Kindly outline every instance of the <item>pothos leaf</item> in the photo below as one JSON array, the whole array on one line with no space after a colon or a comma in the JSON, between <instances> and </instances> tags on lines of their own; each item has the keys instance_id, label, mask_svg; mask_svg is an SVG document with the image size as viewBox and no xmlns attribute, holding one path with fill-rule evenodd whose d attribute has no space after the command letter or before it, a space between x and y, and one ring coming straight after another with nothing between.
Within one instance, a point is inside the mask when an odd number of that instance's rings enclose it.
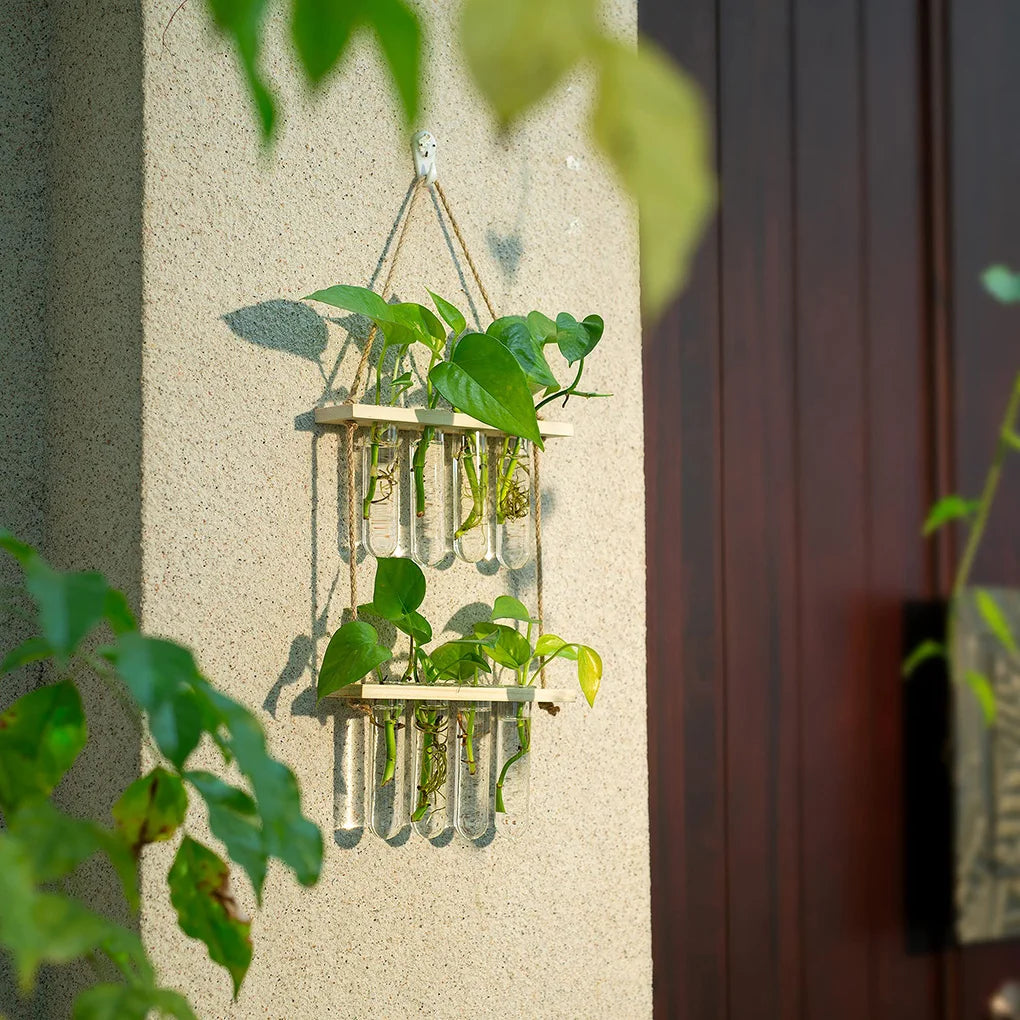
<instances>
[{"instance_id":1,"label":"pothos leaf","mask_svg":"<svg viewBox=\"0 0 1020 1020\"><path fill-rule=\"evenodd\" d=\"M450 302L431 291L428 291L442 318L450 327L456 337L463 333L466 328L466 320L464 315Z\"/></svg>"},{"instance_id":2,"label":"pothos leaf","mask_svg":"<svg viewBox=\"0 0 1020 1020\"><path fill-rule=\"evenodd\" d=\"M458 342L449 361L438 364L431 370L430 379L435 387L454 407L499 430L531 440L540 448L544 448L538 426L532 395L525 375L513 355L495 337L476 333L466 333Z\"/></svg>"},{"instance_id":3,"label":"pothos leaf","mask_svg":"<svg viewBox=\"0 0 1020 1020\"><path fill-rule=\"evenodd\" d=\"M184 837L168 876L171 902L176 911L180 928L188 935L205 943L211 959L225 968L231 976L235 1000L250 964L252 955L249 921L241 917L229 887L229 871L225 863L213 852L190 837Z\"/></svg>"},{"instance_id":4,"label":"pothos leaf","mask_svg":"<svg viewBox=\"0 0 1020 1020\"><path fill-rule=\"evenodd\" d=\"M410 559L402 557L385 557L377 560L373 597L374 611L394 624L419 608L424 599L426 591L426 581L421 568Z\"/></svg>"},{"instance_id":5,"label":"pothos leaf","mask_svg":"<svg viewBox=\"0 0 1020 1020\"><path fill-rule=\"evenodd\" d=\"M392 658L392 653L379 643L377 631L369 624L359 620L351 620L335 632L328 645L318 672L317 697L322 698L346 686L355 683Z\"/></svg>"},{"instance_id":6,"label":"pothos leaf","mask_svg":"<svg viewBox=\"0 0 1020 1020\"><path fill-rule=\"evenodd\" d=\"M532 618L526 606L514 597L503 595L496 597L490 619L494 621L505 619L510 619L528 623L538 622Z\"/></svg>"},{"instance_id":7,"label":"pothos leaf","mask_svg":"<svg viewBox=\"0 0 1020 1020\"><path fill-rule=\"evenodd\" d=\"M588 356L595 348L604 333L604 323L601 317L593 314L588 316L580 323L570 313L559 313L556 322L556 342L564 358L572 365Z\"/></svg>"},{"instance_id":8,"label":"pothos leaf","mask_svg":"<svg viewBox=\"0 0 1020 1020\"><path fill-rule=\"evenodd\" d=\"M598 653L593 649L587 646L581 645L578 649L578 677L580 686L589 704L592 708L600 687L603 669L602 661Z\"/></svg>"}]
</instances>

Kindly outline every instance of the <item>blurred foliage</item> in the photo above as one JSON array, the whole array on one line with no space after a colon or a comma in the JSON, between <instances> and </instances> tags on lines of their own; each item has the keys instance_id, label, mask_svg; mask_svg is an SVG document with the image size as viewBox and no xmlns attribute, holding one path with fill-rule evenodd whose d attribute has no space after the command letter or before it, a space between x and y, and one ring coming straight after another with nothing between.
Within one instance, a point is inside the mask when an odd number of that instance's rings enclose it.
<instances>
[{"instance_id":1,"label":"blurred foliage","mask_svg":"<svg viewBox=\"0 0 1020 1020\"><path fill-rule=\"evenodd\" d=\"M508 130L577 67L590 70L596 81L590 117L591 135L638 204L641 230L642 294L645 312L656 317L683 286L693 251L714 208L715 196L710 135L703 101L697 87L671 60L647 41L634 47L608 34L601 23L597 0L465 0L460 23L460 40L466 64L502 130ZM363 30L374 36L387 67L407 126L414 127L419 112L423 30L417 12L403 0L291 0L290 27L299 65L310 88L320 87L340 64L353 39ZM267 142L277 125L277 101L260 68L259 56L269 0L207 0L214 22L233 42Z\"/></svg>"},{"instance_id":2,"label":"blurred foliage","mask_svg":"<svg viewBox=\"0 0 1020 1020\"><path fill-rule=\"evenodd\" d=\"M56 571L33 549L0 528L0 549L20 562L35 634L2 658L0 675L36 662L49 661L45 683L13 702L0 715L0 808L5 826L0 836L0 945L12 958L22 992L31 992L40 966L85 959L93 966L98 982L77 997L73 1020L144 1020L153 1012L189 1020L195 1016L182 995L158 986L144 947L135 933L101 915L68 893L64 881L91 857L104 855L120 880L128 908L138 911L138 862L146 845L184 834L167 878L180 929L205 943L211 958L228 970L236 997L251 960L250 922L240 915L230 891L228 862L186 833L190 794L205 802L212 833L223 845L227 857L246 872L259 900L270 858L288 865L303 886L318 881L323 851L320 830L302 814L296 779L287 767L268 755L261 726L246 708L219 692L200 672L191 653L181 645L141 634L124 597L98 573ZM160 764L128 786L111 808L112 825L73 816L57 807L51 797L88 742L89 730L75 678L90 670L137 714ZM188 759L204 739L218 749L225 765L235 765L249 789L232 786L211 773L186 770Z\"/></svg>"}]
</instances>

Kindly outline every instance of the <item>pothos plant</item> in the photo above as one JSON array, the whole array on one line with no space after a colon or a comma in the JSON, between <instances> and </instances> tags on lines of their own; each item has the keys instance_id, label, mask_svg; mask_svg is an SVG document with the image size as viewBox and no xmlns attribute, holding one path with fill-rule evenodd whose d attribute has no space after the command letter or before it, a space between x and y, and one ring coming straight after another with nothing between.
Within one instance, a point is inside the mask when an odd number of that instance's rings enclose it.
<instances>
[{"instance_id":1,"label":"pothos plant","mask_svg":"<svg viewBox=\"0 0 1020 1020\"><path fill-rule=\"evenodd\" d=\"M930 509L922 531L926 537L955 521L967 526L966 539L953 581L947 608L945 641L925 640L912 650L903 663L903 674L909 677L923 662L941 657L951 664L957 624L963 598L967 597L971 573L1008 458L1020 451L1020 372L1014 380L1004 415L999 427L993 456L980 494L976 499L954 494L941 498ZM981 618L1009 657L1020 665L1020 646L1004 613L993 595L979 586L969 593ZM992 266L982 274L982 283L989 294L1003 304L1020 303L1020 275L1003 266ZM953 677L954 681L963 681L978 699L988 725L995 723L997 708L993 685L986 675L976 670L970 670L962 677Z\"/></svg>"},{"instance_id":2,"label":"pothos plant","mask_svg":"<svg viewBox=\"0 0 1020 1020\"><path fill-rule=\"evenodd\" d=\"M378 559L372 602L358 607L359 619L349 621L336 631L329 642L319 670L317 692L319 699L374 675L382 683L415 683L435 685L480 685L483 674L489 683L509 682L521 686L533 686L547 664L558 658L575 662L577 680L588 703L593 706L602 681L602 660L594 648L550 634L534 635L537 622L517 598L498 596L487 618L475 622L470 635L443 642L428 650L434 634L429 622L418 610L426 595L426 577L414 562L404 558ZM418 821L427 813L446 777L446 742L438 738L444 726L443 708L421 701L414 709L414 723L423 734L423 751L417 783L418 800L411 820ZM505 812L503 789L508 771L530 751L530 720L523 703L516 703L518 750L504 763L495 783L495 811ZM402 671L383 672L382 666L395 660L394 651L380 640L377 628L359 617L364 616L387 622L408 637L408 650ZM394 779L401 709L387 709L381 724L385 728L386 761L381 780L383 786ZM469 770L473 775L475 708L468 707L457 720L458 735Z\"/></svg>"},{"instance_id":3,"label":"pothos plant","mask_svg":"<svg viewBox=\"0 0 1020 1020\"><path fill-rule=\"evenodd\" d=\"M297 781L289 769L268 754L263 730L251 713L204 678L186 647L141 633L123 595L97 573L56 571L31 547L0 528L0 549L21 564L25 586L14 591L36 633L2 657L0 675L34 663L48 663L44 683L6 707L0 716L0 807L4 823L0 844L0 945L12 958L22 992L31 992L39 966L84 959L95 973L95 983L77 996L72 1020L145 1020L154 1011L183 1020L195 1020L185 996L157 985L153 967L138 936L69 894L67 880L91 856L105 855L119 877L125 899L133 912L139 908L138 863L146 845L181 837L166 880L181 931L204 942L212 960L227 969L236 998L251 961L250 922L240 914L230 890L230 865L189 830L190 807L197 799L205 804L210 829L232 862L246 873L259 903L270 859L281 861L305 887L318 881L324 851L320 831L302 812ZM86 671L97 676L136 718L157 765L127 787L111 807L112 825L64 812L53 800L54 791L88 742L89 730L76 682ZM225 766L233 763L244 780L243 788L188 763L204 740L217 749Z\"/></svg>"},{"instance_id":4,"label":"pothos plant","mask_svg":"<svg viewBox=\"0 0 1020 1020\"><path fill-rule=\"evenodd\" d=\"M580 320L562 311L553 319L536 310L525 316L503 316L490 323L484 333L468 329L465 315L449 301L429 291L439 315L426 306L411 302L389 304L371 289L337 284L307 297L369 318L384 338L375 363L374 403L382 406L385 391L390 407L413 385L413 374L406 366L409 351L420 344L428 353L428 365L424 374L426 407L433 409L444 399L450 406L506 434L496 456L496 510L498 523L524 513L527 503L516 475L525 439L543 448L537 413L552 401L610 396L580 389L586 361L601 340L605 323L595 313ZM482 522L490 468L486 452L469 432L459 455L471 497L470 507L455 532L458 539ZM426 455L435 429L426 426L411 458L417 516L424 516L429 496L425 484ZM362 517L367 520L377 496L380 427L375 426L370 435L370 468L362 498ZM549 350L558 350L574 376L565 386L557 380L546 356Z\"/></svg>"}]
</instances>

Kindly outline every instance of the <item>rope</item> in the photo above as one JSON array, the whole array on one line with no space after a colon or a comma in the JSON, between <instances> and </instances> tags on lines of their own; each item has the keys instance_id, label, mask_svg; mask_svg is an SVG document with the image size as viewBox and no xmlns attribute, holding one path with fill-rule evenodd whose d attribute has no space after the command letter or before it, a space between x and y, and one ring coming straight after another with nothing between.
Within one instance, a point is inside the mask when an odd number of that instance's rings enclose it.
<instances>
[{"instance_id":1,"label":"rope","mask_svg":"<svg viewBox=\"0 0 1020 1020\"><path fill-rule=\"evenodd\" d=\"M355 520L357 512L355 493L356 481L354 445L354 436L359 426L356 422L348 421L345 428L344 449L347 462L347 492L350 605L352 619L358 619L357 540ZM423 189L419 178L415 178L411 196L381 293L384 301L388 298L396 269L418 197ZM377 325L373 323L368 335L348 396L344 403L353 405L361 388L362 377L368 364L378 331Z\"/></svg>"},{"instance_id":2,"label":"rope","mask_svg":"<svg viewBox=\"0 0 1020 1020\"><path fill-rule=\"evenodd\" d=\"M542 526L540 468L541 453L536 445L532 447L533 458L534 513L535 523L536 569L536 589L539 638L544 632L544 603L543 580L542 543ZM546 672L544 663L540 672L540 680L542 689L546 687Z\"/></svg>"},{"instance_id":3,"label":"rope","mask_svg":"<svg viewBox=\"0 0 1020 1020\"><path fill-rule=\"evenodd\" d=\"M358 426L355 422L348 422L345 434L345 451L348 469L348 535L351 611L353 619L357 619L357 540L355 523L357 511L355 494L354 434ZM533 500L535 523L536 591L539 637L544 633L544 603L540 466L540 450L533 446ZM433 185L467 262L480 294L492 319L496 319L497 315L449 202L440 184L437 180ZM417 201L424 188L421 179L416 178L407 210L390 263L381 293L384 300L388 298L394 275ZM346 403L353 405L361 388L363 375L367 367L378 331L374 323L368 336ZM541 688L546 688L546 672L544 664L540 671ZM542 707L555 714L559 707L543 704Z\"/></svg>"},{"instance_id":4,"label":"rope","mask_svg":"<svg viewBox=\"0 0 1020 1020\"><path fill-rule=\"evenodd\" d=\"M488 294L456 220L441 185L436 181L434 186L467 261L477 286L492 319L496 320L497 316Z\"/></svg>"}]
</instances>

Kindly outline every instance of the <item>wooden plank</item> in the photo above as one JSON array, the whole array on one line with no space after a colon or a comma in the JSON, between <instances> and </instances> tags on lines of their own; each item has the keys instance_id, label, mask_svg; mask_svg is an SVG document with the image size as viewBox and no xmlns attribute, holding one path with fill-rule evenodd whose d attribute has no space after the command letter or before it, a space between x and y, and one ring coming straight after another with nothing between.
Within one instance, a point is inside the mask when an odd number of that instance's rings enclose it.
<instances>
[{"instance_id":1,"label":"wooden plank","mask_svg":"<svg viewBox=\"0 0 1020 1020\"><path fill-rule=\"evenodd\" d=\"M325 697L353 700L470 701L501 703L529 703L556 704L573 703L578 693L572 689L537 688L530 686L464 686L387 683L383 684L352 684L333 692Z\"/></svg>"},{"instance_id":2,"label":"wooden plank","mask_svg":"<svg viewBox=\"0 0 1020 1020\"><path fill-rule=\"evenodd\" d=\"M721 212L723 456L726 663L727 847L730 1016L748 1020L783 1020L801 1015L801 988L797 650L796 493L794 390L790 31L790 0L722 0L720 7L720 173L724 204Z\"/></svg>"},{"instance_id":3,"label":"wooden plank","mask_svg":"<svg viewBox=\"0 0 1020 1020\"><path fill-rule=\"evenodd\" d=\"M871 935L871 1008L881 1020L931 1020L942 1016L941 961L938 954L907 954L904 935L902 678L898 667L903 646L903 603L933 590L926 547L918 532L931 496L929 455L932 445L927 395L929 372L925 307L925 245L922 137L922 62L919 47L920 4L865 0L863 25L864 175L866 250L865 320L867 377L869 562L868 566L870 665L863 673L870 705L871 758L868 916Z\"/></svg>"},{"instance_id":4,"label":"wooden plank","mask_svg":"<svg viewBox=\"0 0 1020 1020\"><path fill-rule=\"evenodd\" d=\"M860 27L856 0L796 0L794 25L797 336L799 580L799 624L802 814L803 1011L808 1020L856 1020L872 1016L868 915L871 707L866 676L869 665L868 523L864 480L867 472L866 371L862 315L863 200L861 176Z\"/></svg>"},{"instance_id":5,"label":"wooden plank","mask_svg":"<svg viewBox=\"0 0 1020 1020\"><path fill-rule=\"evenodd\" d=\"M360 425L393 424L405 428L420 429L428 426L437 427L447 431L478 431L493 435L506 434L466 414L436 409L395 407L361 404L341 404L315 407L314 416L317 424L332 425L353 421ZM539 431L544 438L572 437L574 433L574 424L538 419Z\"/></svg>"},{"instance_id":6,"label":"wooden plank","mask_svg":"<svg viewBox=\"0 0 1020 1020\"><path fill-rule=\"evenodd\" d=\"M728 1016L724 725L725 663L723 644L721 474L720 455L718 226L713 223L697 257L686 293L654 329L646 329L644 347L644 390L647 556L647 601L651 855L655 1016L664 1020L724 1020ZM702 87L711 110L716 106L717 41L715 0L691 0L683 4L664 2L638 5L642 29L671 53Z\"/></svg>"}]
</instances>

